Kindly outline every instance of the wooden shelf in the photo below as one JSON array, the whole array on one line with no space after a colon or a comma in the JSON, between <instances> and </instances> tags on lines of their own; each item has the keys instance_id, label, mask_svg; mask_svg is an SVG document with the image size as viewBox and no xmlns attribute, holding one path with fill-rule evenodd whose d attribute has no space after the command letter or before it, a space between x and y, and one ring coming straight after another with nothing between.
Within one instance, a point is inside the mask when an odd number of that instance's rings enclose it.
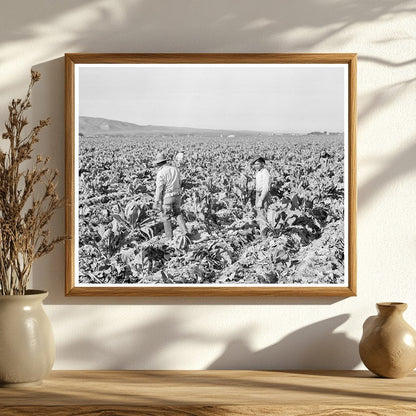
<instances>
[{"instance_id":1,"label":"wooden shelf","mask_svg":"<svg viewBox=\"0 0 416 416\"><path fill-rule=\"evenodd\" d=\"M66 415L101 416L126 415L167 416L176 415L199 416L218 415L259 416L266 415L306 416L316 415L371 416L416 415L416 372L403 379L388 379L378 378L365 371L159 371L53 371L41 386L0 389L0 415L48 415L61 416Z\"/></svg>"}]
</instances>

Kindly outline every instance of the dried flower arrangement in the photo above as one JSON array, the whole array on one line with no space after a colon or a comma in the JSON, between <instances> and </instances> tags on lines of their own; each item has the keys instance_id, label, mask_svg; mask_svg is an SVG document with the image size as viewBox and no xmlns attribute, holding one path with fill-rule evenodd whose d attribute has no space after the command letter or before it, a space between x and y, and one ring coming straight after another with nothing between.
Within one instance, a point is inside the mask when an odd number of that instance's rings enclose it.
<instances>
[{"instance_id":1,"label":"dried flower arrangement","mask_svg":"<svg viewBox=\"0 0 416 416\"><path fill-rule=\"evenodd\" d=\"M39 141L38 137L40 130L49 124L50 119L42 120L25 135L24 128L29 124L24 114L27 109L31 107L30 98L33 86L40 78L40 74L32 70L30 84L25 98L14 100L10 103L8 120L5 124L6 131L2 136L3 144L7 144L8 149L0 152L0 295L24 295L28 285L32 265L35 260L51 251L57 243L65 239L63 235L51 240L49 231L45 227L57 209L63 202L56 193L56 179L59 171L53 171L48 167L49 157L43 158L38 155L34 164L29 168L23 168L32 157L34 145Z\"/></svg>"}]
</instances>

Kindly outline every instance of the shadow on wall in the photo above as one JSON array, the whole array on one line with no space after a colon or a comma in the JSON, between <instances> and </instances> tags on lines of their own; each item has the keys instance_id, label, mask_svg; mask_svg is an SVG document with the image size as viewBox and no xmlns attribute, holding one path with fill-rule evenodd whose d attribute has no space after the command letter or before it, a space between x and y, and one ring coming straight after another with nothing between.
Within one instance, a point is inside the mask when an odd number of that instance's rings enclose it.
<instances>
[{"instance_id":1,"label":"shadow on wall","mask_svg":"<svg viewBox=\"0 0 416 416\"><path fill-rule=\"evenodd\" d=\"M64 58L59 58L31 68L41 73L41 80L36 84L32 93L32 108L31 119L35 121L51 117L51 124L41 131L39 141L34 153L51 157L49 165L52 170L56 169L59 171L57 192L62 198L65 194L65 97ZM55 247L53 252L35 261L32 268L33 287L41 287L48 291L50 297L55 296L62 298L64 294L65 272L64 242ZM47 228L54 231L52 237L65 234L65 208L61 207L56 213L51 220Z\"/></svg>"},{"instance_id":2,"label":"shadow on wall","mask_svg":"<svg viewBox=\"0 0 416 416\"><path fill-rule=\"evenodd\" d=\"M186 0L175 0L175 7L167 8L164 0L141 2L128 1L125 6L110 7L108 2L96 2L95 12L91 17L91 23L97 30L91 31L91 25L87 25L86 33L80 32L78 37L68 47L78 47L82 51L132 51L130 44L133 35L137 40L137 49L153 52L178 50L178 43L187 51L232 51L259 52L259 39L265 46L272 40L275 50L306 51L330 37L334 37L347 28L361 22L370 22L386 15L409 12L409 1L405 0L379 0L376 4L370 0L338 2L336 7L328 7L327 3L317 0L309 0L306 5L303 0L284 1L264 0L254 3L249 0L240 1L237 8L232 1L215 0L209 2ZM290 35L296 28L309 29L321 29L315 35L302 37L297 41ZM198 36L189 36L189 33L198 33ZM176 32L179 36L170 36ZM106 39L104 46L101 39Z\"/></svg>"},{"instance_id":3,"label":"shadow on wall","mask_svg":"<svg viewBox=\"0 0 416 416\"><path fill-rule=\"evenodd\" d=\"M416 169L416 137L414 142L407 148L385 162L379 172L375 176L359 187L358 194L359 208L363 207L369 203L376 195L378 193L390 183L396 181L400 178L412 172ZM410 194L409 197L414 198Z\"/></svg>"},{"instance_id":4,"label":"shadow on wall","mask_svg":"<svg viewBox=\"0 0 416 416\"><path fill-rule=\"evenodd\" d=\"M0 95L12 86L19 83L18 79L13 80L15 61L28 67L49 57L62 55L62 51L71 52L263 52L269 51L282 52L307 52L331 38L334 46L331 51L326 48L323 52L339 52L345 42L345 30L356 25L415 11L410 0L380 0L376 2L369 0L338 2L335 7L327 1L313 0L293 0L289 2L282 0L239 1L237 8L234 1L214 0L210 1L176 0L174 7L167 7L164 0L145 1L127 0L120 2L100 0L60 2L48 0L38 0L35 7L22 7L20 1L10 2L0 18L0 65L6 64L12 78L0 88ZM17 45L16 52L8 47L11 43ZM23 50L26 42L31 45ZM18 32L15 24L18 16ZM1 53L2 44L6 53Z\"/></svg>"},{"instance_id":5,"label":"shadow on wall","mask_svg":"<svg viewBox=\"0 0 416 416\"><path fill-rule=\"evenodd\" d=\"M118 3L106 0L91 0L87 3L82 0L71 0L71 2L57 2L49 0L38 0L35 7L24 7L17 1L8 5L0 30L2 43L28 40L41 36L46 28L60 24L66 35L57 40L59 47L78 48L78 52L87 50L99 52L103 50L115 52L132 51L131 40L137 39L137 48L147 47L172 51L172 46L177 50L178 36L170 36L174 32L186 39L181 45L197 46L197 51L208 48L212 50L237 49L246 51L253 48L258 51L259 39L263 39L265 44L271 39L278 42L277 47L284 45L288 40L282 37L279 44L278 37L298 28L312 29L316 28L323 29L317 37L300 37L299 41L290 38L290 47L304 50L360 22L371 22L388 15L415 12L410 0L379 0L375 2L371 0L359 0L337 3L336 7L330 7L326 1L310 0L306 3L302 0L293 0L289 2L282 0L261 0L254 3L249 0L241 0L236 8L234 1L213 0L209 2L189 0L175 0L175 7L167 8L164 0L143 1L129 0ZM16 35L16 23L12 16L19 16L19 31ZM69 20L76 20L76 26L68 27ZM213 43L212 31L215 31L217 43ZM190 37L188 33L199 33L198 37Z\"/></svg>"},{"instance_id":6,"label":"shadow on wall","mask_svg":"<svg viewBox=\"0 0 416 416\"><path fill-rule=\"evenodd\" d=\"M106 323L110 329L117 328L111 332L106 328L102 328L102 318L95 313L86 320L79 320L80 324L77 328L72 328L71 342L61 345L57 344L57 360L63 363L69 363L72 367L74 362L82 369L105 368L109 370L169 368L175 361L169 353L170 347L191 342L205 343L209 344L213 342L213 337L205 335L201 332L195 332L182 328L180 320L171 313L167 313L160 317L149 320L144 326L128 327L123 327L123 322L117 321L112 322L111 317ZM66 328L70 328L74 318L64 313L58 313L56 317L62 327L63 322L67 322ZM136 322L140 321L139 314ZM64 339L64 336L57 339Z\"/></svg>"},{"instance_id":7,"label":"shadow on wall","mask_svg":"<svg viewBox=\"0 0 416 416\"><path fill-rule=\"evenodd\" d=\"M55 318L63 324L67 320L66 330L70 330L73 335L69 343L57 346L57 359L63 364L77 362L80 368L95 369L103 366L107 369L149 369L160 367L168 369L185 367L192 368L193 363L201 361L201 354L209 355L205 347L212 345L226 345L224 352L205 368L210 370L231 369L285 370L332 369L352 369L360 363L357 342L349 338L343 332L335 333L336 329L347 321L350 315L346 314L336 316L313 324L300 329L287 336L280 341L266 348L256 351L249 348L250 328L245 328L246 337L237 336L233 339L183 327L182 319L169 313L164 314L148 322L143 326L123 328L121 322L107 322L109 328L118 328L109 336L108 331L101 326L103 322L93 322L101 318L97 315L88 320L80 321L76 328L72 328L73 316L60 312ZM177 351L187 350L187 357ZM177 360L171 360L174 354L178 355ZM188 351L194 351L194 356ZM212 352L212 347L208 350Z\"/></svg>"},{"instance_id":8,"label":"shadow on wall","mask_svg":"<svg viewBox=\"0 0 416 416\"><path fill-rule=\"evenodd\" d=\"M222 355L212 363L207 369L257 369L261 370L274 369L282 370L297 369L307 370L318 369L352 369L360 363L357 342L349 338L343 333L334 333L335 329L347 321L350 315L342 314L304 327L290 334L275 344L258 351L252 351L245 339L235 339L229 342Z\"/></svg>"},{"instance_id":9,"label":"shadow on wall","mask_svg":"<svg viewBox=\"0 0 416 416\"><path fill-rule=\"evenodd\" d=\"M358 116L358 126L363 125L374 114L375 108L379 112L388 106L395 101L404 94L408 92L408 90L416 80L416 77L410 79L391 84L387 87L383 87L371 93L371 96L366 104L361 106ZM361 62L361 56L357 59Z\"/></svg>"}]
</instances>

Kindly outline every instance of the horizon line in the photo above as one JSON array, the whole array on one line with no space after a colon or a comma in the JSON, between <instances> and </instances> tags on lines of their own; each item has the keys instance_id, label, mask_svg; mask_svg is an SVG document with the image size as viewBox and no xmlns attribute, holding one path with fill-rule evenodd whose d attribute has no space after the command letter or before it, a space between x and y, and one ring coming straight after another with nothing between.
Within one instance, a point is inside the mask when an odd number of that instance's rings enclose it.
<instances>
[{"instance_id":1,"label":"horizon line","mask_svg":"<svg viewBox=\"0 0 416 416\"><path fill-rule=\"evenodd\" d=\"M134 125L138 127L158 127L182 129L205 130L235 132L250 132L254 133L275 134L306 134L315 133L342 134L345 132L342 130L330 130L326 129L324 130L320 129L294 130L260 130L248 128L246 129L236 128L214 127L200 127L184 126L157 124L137 124L136 122L120 120L105 117L93 116L79 115L79 117L98 119L102 119L104 120L130 124Z\"/></svg>"}]
</instances>

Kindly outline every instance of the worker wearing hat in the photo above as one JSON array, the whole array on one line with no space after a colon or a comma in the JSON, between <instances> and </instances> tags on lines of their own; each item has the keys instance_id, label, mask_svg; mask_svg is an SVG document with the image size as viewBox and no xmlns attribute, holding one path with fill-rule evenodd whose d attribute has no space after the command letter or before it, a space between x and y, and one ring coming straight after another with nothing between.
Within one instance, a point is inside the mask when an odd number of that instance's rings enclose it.
<instances>
[{"instance_id":1,"label":"worker wearing hat","mask_svg":"<svg viewBox=\"0 0 416 416\"><path fill-rule=\"evenodd\" d=\"M156 177L156 190L154 198L154 208L162 211L162 219L166 238L169 240L173 238L171 219L176 216L177 223L183 234L187 235L188 231L181 209L181 182L179 170L170 164L168 159L165 154L159 153L156 157L154 164L159 168Z\"/></svg>"},{"instance_id":2,"label":"worker wearing hat","mask_svg":"<svg viewBox=\"0 0 416 416\"><path fill-rule=\"evenodd\" d=\"M255 207L257 215L257 220L259 224L260 228L261 235L265 237L266 219L266 212L271 199L270 192L270 186L271 180L269 172L265 166L265 161L264 157L260 156L255 156L252 161L252 165L253 165L256 172L255 183L256 181L256 196Z\"/></svg>"}]
</instances>

